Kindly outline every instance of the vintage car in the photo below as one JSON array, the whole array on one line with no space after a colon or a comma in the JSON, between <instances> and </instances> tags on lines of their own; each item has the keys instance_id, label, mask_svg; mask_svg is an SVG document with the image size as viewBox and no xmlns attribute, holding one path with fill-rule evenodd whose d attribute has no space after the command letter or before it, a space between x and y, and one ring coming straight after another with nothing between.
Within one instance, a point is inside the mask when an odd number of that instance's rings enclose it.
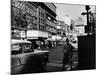
<instances>
[{"instance_id":1,"label":"vintage car","mask_svg":"<svg viewBox=\"0 0 100 75\"><path fill-rule=\"evenodd\" d=\"M39 72L45 70L46 64L48 60L48 56L49 52L47 50L41 51L43 50L34 50L34 47L33 47L31 42L26 40L12 40L11 43L11 74L19 74L34 73Z\"/></svg>"}]
</instances>

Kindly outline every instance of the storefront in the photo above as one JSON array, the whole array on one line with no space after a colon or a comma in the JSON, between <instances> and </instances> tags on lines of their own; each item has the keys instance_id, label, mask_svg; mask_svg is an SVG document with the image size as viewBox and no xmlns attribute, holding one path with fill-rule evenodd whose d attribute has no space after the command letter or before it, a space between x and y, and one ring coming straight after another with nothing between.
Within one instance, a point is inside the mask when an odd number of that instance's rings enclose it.
<instances>
[{"instance_id":1,"label":"storefront","mask_svg":"<svg viewBox=\"0 0 100 75\"><path fill-rule=\"evenodd\" d=\"M48 32L40 31L39 30L29 30L27 31L27 40L31 41L36 47L35 48L39 47L40 48L40 46L42 46L45 47L45 45L46 43L45 42L47 40L48 37ZM43 45L44 45L44 46Z\"/></svg>"},{"instance_id":2,"label":"storefront","mask_svg":"<svg viewBox=\"0 0 100 75\"><path fill-rule=\"evenodd\" d=\"M26 32L28 30L16 28L15 27L13 28L12 26L11 33L12 34L11 37L13 39L26 39L27 36L25 35L27 35Z\"/></svg>"}]
</instances>

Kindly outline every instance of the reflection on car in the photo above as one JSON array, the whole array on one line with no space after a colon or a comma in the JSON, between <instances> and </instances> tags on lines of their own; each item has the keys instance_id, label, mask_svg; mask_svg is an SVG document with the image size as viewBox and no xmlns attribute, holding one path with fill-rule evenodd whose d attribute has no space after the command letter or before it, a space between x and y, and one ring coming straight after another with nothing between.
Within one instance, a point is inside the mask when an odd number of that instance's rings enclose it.
<instances>
[{"instance_id":1,"label":"reflection on car","mask_svg":"<svg viewBox=\"0 0 100 75\"><path fill-rule=\"evenodd\" d=\"M45 70L46 64L48 60L48 56L49 52L48 51L34 50L34 48L31 42L26 40L12 40L11 43L11 73L14 74L22 74L29 73L38 72L44 70Z\"/></svg>"}]
</instances>

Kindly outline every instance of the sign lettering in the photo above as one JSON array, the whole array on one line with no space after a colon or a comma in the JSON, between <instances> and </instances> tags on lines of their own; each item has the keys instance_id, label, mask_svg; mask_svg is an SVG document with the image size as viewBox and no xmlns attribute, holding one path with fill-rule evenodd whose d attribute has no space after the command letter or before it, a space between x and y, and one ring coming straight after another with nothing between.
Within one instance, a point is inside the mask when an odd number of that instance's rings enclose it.
<instances>
[{"instance_id":1,"label":"sign lettering","mask_svg":"<svg viewBox=\"0 0 100 75\"><path fill-rule=\"evenodd\" d=\"M12 3L12 5L16 7L29 13L33 16L36 16L35 13L36 15L35 11L34 11L27 6L26 6L20 2L16 1L13 0Z\"/></svg>"}]
</instances>

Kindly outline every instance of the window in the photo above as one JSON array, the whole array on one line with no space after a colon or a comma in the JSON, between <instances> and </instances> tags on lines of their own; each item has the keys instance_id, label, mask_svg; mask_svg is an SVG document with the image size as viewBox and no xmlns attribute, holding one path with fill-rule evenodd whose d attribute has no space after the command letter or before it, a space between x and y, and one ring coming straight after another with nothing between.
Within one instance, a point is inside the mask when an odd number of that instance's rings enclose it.
<instances>
[{"instance_id":1,"label":"window","mask_svg":"<svg viewBox=\"0 0 100 75\"><path fill-rule=\"evenodd\" d=\"M33 23L35 23L36 25L37 19L36 17L32 17L33 19Z\"/></svg>"}]
</instances>

